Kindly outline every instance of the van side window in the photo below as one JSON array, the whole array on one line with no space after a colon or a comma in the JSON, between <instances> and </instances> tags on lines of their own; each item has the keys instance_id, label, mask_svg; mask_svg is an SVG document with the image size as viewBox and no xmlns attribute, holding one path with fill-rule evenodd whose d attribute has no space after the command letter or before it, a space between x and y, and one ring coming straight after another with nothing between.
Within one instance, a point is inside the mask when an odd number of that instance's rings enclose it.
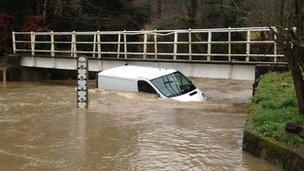
<instances>
[{"instance_id":1,"label":"van side window","mask_svg":"<svg viewBox=\"0 0 304 171\"><path fill-rule=\"evenodd\" d=\"M139 92L143 92L157 94L157 93L153 87L148 83L145 81L138 81L138 90Z\"/></svg>"}]
</instances>

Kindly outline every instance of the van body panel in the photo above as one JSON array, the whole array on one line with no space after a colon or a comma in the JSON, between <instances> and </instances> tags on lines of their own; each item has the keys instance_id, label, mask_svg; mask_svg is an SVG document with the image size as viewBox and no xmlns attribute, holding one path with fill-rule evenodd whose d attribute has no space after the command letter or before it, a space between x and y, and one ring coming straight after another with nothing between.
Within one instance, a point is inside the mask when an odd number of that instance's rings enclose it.
<instances>
[{"instance_id":1,"label":"van body panel","mask_svg":"<svg viewBox=\"0 0 304 171\"><path fill-rule=\"evenodd\" d=\"M171 99L184 102L188 102L192 101L197 102L201 102L205 100L206 100L206 98L202 91L198 88L196 88L196 89L190 92L179 96L173 97ZM197 92L193 95L190 95L194 92Z\"/></svg>"},{"instance_id":2,"label":"van body panel","mask_svg":"<svg viewBox=\"0 0 304 171\"><path fill-rule=\"evenodd\" d=\"M107 90L115 90L126 91L130 91L137 92L138 90L137 86L137 82L133 80L109 77L104 76L100 76L98 79L98 87Z\"/></svg>"},{"instance_id":3,"label":"van body panel","mask_svg":"<svg viewBox=\"0 0 304 171\"><path fill-rule=\"evenodd\" d=\"M100 72L98 75L98 79L97 81L98 87L107 90L128 91L135 92L139 92L138 81L145 81L153 88L160 98L167 98L179 101L186 102L193 101L200 102L205 100L206 98L202 91L191 83L191 81L188 83L196 89L191 91L184 94L172 97L168 97L162 94L163 89L160 91L152 82L154 80L173 75L178 72L183 77L184 77L181 73L175 70L171 69L166 69L146 67L136 66L123 66L119 67ZM157 84L158 86L163 84ZM189 80L185 77L184 79Z\"/></svg>"},{"instance_id":4,"label":"van body panel","mask_svg":"<svg viewBox=\"0 0 304 171\"><path fill-rule=\"evenodd\" d=\"M138 79L143 78L145 79L150 80L166 75L177 71L173 69L155 68L150 67L134 66L120 66L122 67L118 67L103 71L100 73L99 74L100 76L104 76L120 78L134 80L140 80Z\"/></svg>"}]
</instances>

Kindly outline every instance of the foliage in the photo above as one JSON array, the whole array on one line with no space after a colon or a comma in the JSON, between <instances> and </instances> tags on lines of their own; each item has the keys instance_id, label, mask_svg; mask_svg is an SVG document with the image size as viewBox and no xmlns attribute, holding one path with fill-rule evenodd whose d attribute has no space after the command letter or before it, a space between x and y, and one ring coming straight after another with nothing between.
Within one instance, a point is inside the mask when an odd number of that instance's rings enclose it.
<instances>
[{"instance_id":1,"label":"foliage","mask_svg":"<svg viewBox=\"0 0 304 171\"><path fill-rule=\"evenodd\" d=\"M0 2L0 55L6 54L11 52L11 31L60 31L85 31L108 30L138 30L143 28L145 23L149 21L151 17L151 5L150 0L147 0L143 3L135 5L132 0L68 0L25 0L21 1L17 0L4 0Z\"/></svg>"},{"instance_id":2,"label":"foliage","mask_svg":"<svg viewBox=\"0 0 304 171\"><path fill-rule=\"evenodd\" d=\"M9 14L1 12L0 13L0 56L4 56L3 55L8 53L9 51L10 44L7 43L11 40L9 34L6 33L8 33L12 30L10 29L11 25L11 22L12 18Z\"/></svg>"},{"instance_id":3,"label":"foliage","mask_svg":"<svg viewBox=\"0 0 304 171\"><path fill-rule=\"evenodd\" d=\"M53 8L57 8L49 20L53 29L57 31L70 30L78 30L82 31L84 30L88 31L93 30L136 30L141 29L146 22L150 19L151 8L149 2L143 3L139 5L135 5L129 0L114 0L110 1L102 0L91 0L77 1L73 0L62 4L61 5Z\"/></svg>"},{"instance_id":4,"label":"foliage","mask_svg":"<svg viewBox=\"0 0 304 171\"><path fill-rule=\"evenodd\" d=\"M244 4L244 0L230 0L230 2L229 6L223 8L223 10L225 14L224 21L225 19L225 27L244 27L246 24L246 20L245 18L246 14L238 9L243 8Z\"/></svg>"},{"instance_id":5,"label":"foliage","mask_svg":"<svg viewBox=\"0 0 304 171\"><path fill-rule=\"evenodd\" d=\"M20 31L20 28L27 30L29 28L41 30L41 28L57 31L69 31L76 30L74 31L99 30L137 30L142 28L146 22L150 21L151 13L151 9L150 0L149 0L136 6L131 0L71 0L25 0L21 1L15 0L4 0L0 6L0 11L5 12L14 17L13 20L12 30ZM29 19L29 18L35 19L33 21Z\"/></svg>"},{"instance_id":6,"label":"foliage","mask_svg":"<svg viewBox=\"0 0 304 171\"><path fill-rule=\"evenodd\" d=\"M179 3L178 5L174 5L178 8L178 6L186 6L185 10L176 12L177 9L171 11L167 11L167 16L162 18L162 19L155 23L155 27L158 29L182 29L195 28L199 28L201 22L199 16L198 18L199 7L198 0L189 0L191 1L185 0L179 0L179 2L172 0L171 0L164 2L168 5L173 8L173 4L175 4Z\"/></svg>"},{"instance_id":7,"label":"foliage","mask_svg":"<svg viewBox=\"0 0 304 171\"><path fill-rule=\"evenodd\" d=\"M174 19L164 19L157 23L157 24L156 28L159 29L184 29L191 28L191 25L190 27L189 22L187 18L183 17L177 17Z\"/></svg>"},{"instance_id":8,"label":"foliage","mask_svg":"<svg viewBox=\"0 0 304 171\"><path fill-rule=\"evenodd\" d=\"M21 30L27 32L34 31L41 32L45 31L49 31L49 27L43 23L43 19L44 19L42 15L31 15L27 17L23 26Z\"/></svg>"},{"instance_id":9,"label":"foliage","mask_svg":"<svg viewBox=\"0 0 304 171\"><path fill-rule=\"evenodd\" d=\"M291 75L290 73L269 73L263 76L262 76L256 93L253 99L253 113L252 115L255 126L255 130L260 133L266 136L291 145L299 145L304 148L304 139L298 136L290 134L285 132L285 126L286 122L291 121L299 124L304 125L304 119L299 114L295 92Z\"/></svg>"},{"instance_id":10,"label":"foliage","mask_svg":"<svg viewBox=\"0 0 304 171\"><path fill-rule=\"evenodd\" d=\"M192 27L196 25L197 23L197 19L198 5L198 1L196 0L191 0L190 3L188 11L189 11L188 13L189 23Z\"/></svg>"},{"instance_id":11,"label":"foliage","mask_svg":"<svg viewBox=\"0 0 304 171\"><path fill-rule=\"evenodd\" d=\"M179 12L174 11L173 13L167 12L170 14L166 17L162 18L162 20L156 23L156 27L161 28L173 29L174 28L204 28L227 27L241 27L246 26L246 13L240 10L245 4L244 0L208 0L204 1L192 0L188 1L184 0L179 0L179 3L183 3L187 8L187 15L183 15L183 12L179 11ZM172 0L170 1L166 1L166 3L178 3Z\"/></svg>"}]
</instances>

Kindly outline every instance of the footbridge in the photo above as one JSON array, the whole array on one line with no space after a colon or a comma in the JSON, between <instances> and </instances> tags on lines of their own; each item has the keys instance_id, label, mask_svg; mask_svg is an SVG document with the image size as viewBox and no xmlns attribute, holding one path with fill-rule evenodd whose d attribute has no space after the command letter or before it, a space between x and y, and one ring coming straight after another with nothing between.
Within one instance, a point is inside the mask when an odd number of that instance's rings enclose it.
<instances>
[{"instance_id":1,"label":"footbridge","mask_svg":"<svg viewBox=\"0 0 304 171\"><path fill-rule=\"evenodd\" d=\"M226 78L246 80L254 80L255 74L255 66L260 64L271 65L285 65L284 56L282 52L282 48L277 45L276 40L276 36L269 27L247 27L245 28L227 28L205 29L162 30L122 31L68 32L12 32L13 49L13 53L21 57L21 66L70 70L76 70L77 66L77 58L82 55L86 55L89 59L89 71L96 72L125 64L169 68L173 68L179 70L188 76L211 78Z\"/></svg>"}]
</instances>

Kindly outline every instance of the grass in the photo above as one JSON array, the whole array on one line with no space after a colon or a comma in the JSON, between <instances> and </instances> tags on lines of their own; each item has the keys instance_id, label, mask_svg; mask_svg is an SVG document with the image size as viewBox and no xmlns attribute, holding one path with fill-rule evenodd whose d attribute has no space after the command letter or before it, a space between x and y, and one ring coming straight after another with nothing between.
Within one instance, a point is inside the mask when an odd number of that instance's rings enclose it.
<instances>
[{"instance_id":1,"label":"grass","mask_svg":"<svg viewBox=\"0 0 304 171\"><path fill-rule=\"evenodd\" d=\"M285 132L285 128L286 122L290 121L299 124L304 125L304 118L300 116L297 106L297 102L292 78L290 73L269 73L263 76L262 76L255 95L253 98L252 119L254 126L254 131L255 131L267 137L269 137L292 146L300 147L300 149L304 149L304 139L299 136L291 134Z\"/></svg>"}]
</instances>

